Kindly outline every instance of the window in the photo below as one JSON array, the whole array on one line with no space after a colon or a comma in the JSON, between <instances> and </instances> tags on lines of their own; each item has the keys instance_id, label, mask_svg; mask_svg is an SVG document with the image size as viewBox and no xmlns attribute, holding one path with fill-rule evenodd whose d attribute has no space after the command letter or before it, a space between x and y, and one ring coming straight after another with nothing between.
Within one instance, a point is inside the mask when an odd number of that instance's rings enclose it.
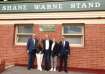
<instances>
[{"instance_id":1,"label":"window","mask_svg":"<svg viewBox=\"0 0 105 74\"><path fill-rule=\"evenodd\" d=\"M68 40L70 43L71 47L83 47L84 45L84 24L82 23L70 23L72 24L65 23L67 24L63 24L63 31L62 29L63 33L62 31L63 34L67 41Z\"/></svg>"},{"instance_id":2,"label":"window","mask_svg":"<svg viewBox=\"0 0 105 74\"><path fill-rule=\"evenodd\" d=\"M33 31L33 25L31 24L18 24L20 25L16 25L16 31L15 44L18 45L26 45L28 38L32 35Z\"/></svg>"}]
</instances>

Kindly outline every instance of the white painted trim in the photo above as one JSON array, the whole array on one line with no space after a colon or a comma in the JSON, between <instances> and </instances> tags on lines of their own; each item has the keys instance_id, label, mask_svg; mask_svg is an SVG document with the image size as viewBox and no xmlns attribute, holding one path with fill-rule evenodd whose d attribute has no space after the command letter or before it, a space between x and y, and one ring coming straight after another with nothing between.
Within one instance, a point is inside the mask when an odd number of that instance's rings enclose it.
<instances>
[{"instance_id":1,"label":"white painted trim","mask_svg":"<svg viewBox=\"0 0 105 74\"><path fill-rule=\"evenodd\" d=\"M16 66L13 64L11 65L9 65L4 68L6 69Z\"/></svg>"},{"instance_id":2,"label":"white painted trim","mask_svg":"<svg viewBox=\"0 0 105 74\"><path fill-rule=\"evenodd\" d=\"M28 25L28 24L23 24L23 23L20 23L20 24L16 25L16 27L15 27L16 29L15 29L15 45L22 45L22 46L26 46L27 45L27 43L19 43L19 42L17 42L17 40L16 40L18 35L24 36L25 35L27 36L27 35L32 35L33 33L18 33L18 28L22 24L22 25ZM31 28L33 29L34 27ZM33 25L34 26L34 25Z\"/></svg>"},{"instance_id":3,"label":"white painted trim","mask_svg":"<svg viewBox=\"0 0 105 74\"><path fill-rule=\"evenodd\" d=\"M16 41L15 45L18 46L26 46L28 44L26 43L17 43Z\"/></svg>"},{"instance_id":4,"label":"white painted trim","mask_svg":"<svg viewBox=\"0 0 105 74\"><path fill-rule=\"evenodd\" d=\"M78 44L70 44L70 47L77 47L84 48L84 45Z\"/></svg>"},{"instance_id":5,"label":"white painted trim","mask_svg":"<svg viewBox=\"0 0 105 74\"><path fill-rule=\"evenodd\" d=\"M54 13L26 13L12 14L0 14L0 19L28 19L37 18L35 19L39 18L37 19L44 18L94 18L105 17L105 11L100 11L96 12L68 12Z\"/></svg>"},{"instance_id":6,"label":"white painted trim","mask_svg":"<svg viewBox=\"0 0 105 74\"><path fill-rule=\"evenodd\" d=\"M105 19L82 19L74 20L76 19L72 20L68 20L64 19L66 20L0 20L0 25L8 25L21 24L19 23L25 24L29 23L38 24L57 24L70 23L79 23L90 24L94 24L92 25L97 24L105 24Z\"/></svg>"},{"instance_id":7,"label":"white painted trim","mask_svg":"<svg viewBox=\"0 0 105 74\"><path fill-rule=\"evenodd\" d=\"M84 25L85 27L85 24L81 26L82 32L81 34L64 34L63 30L64 32L64 25L62 25L62 35L67 36L74 36L72 35L77 36L82 36L81 41L83 43L79 44L70 44L71 47L82 47L83 49L84 45L84 40L85 42L84 37L84 33L85 29ZM76 24L74 24L80 26L78 24L80 23ZM67 23L69 25L71 23ZM66 23L64 24L66 25ZM82 24L80 24L80 25L81 25Z\"/></svg>"}]
</instances>

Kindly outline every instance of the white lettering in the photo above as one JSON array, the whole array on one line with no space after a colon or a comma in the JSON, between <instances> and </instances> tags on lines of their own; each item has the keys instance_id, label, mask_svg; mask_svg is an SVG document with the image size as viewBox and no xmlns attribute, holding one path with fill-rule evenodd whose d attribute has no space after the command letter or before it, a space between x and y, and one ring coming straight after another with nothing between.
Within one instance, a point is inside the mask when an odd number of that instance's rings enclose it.
<instances>
[{"instance_id":1,"label":"white lettering","mask_svg":"<svg viewBox=\"0 0 105 74\"><path fill-rule=\"evenodd\" d=\"M41 5L40 9L46 10L46 9L45 5Z\"/></svg>"},{"instance_id":2,"label":"white lettering","mask_svg":"<svg viewBox=\"0 0 105 74\"><path fill-rule=\"evenodd\" d=\"M70 4L70 8L76 8L76 7L75 3L71 3L73 4Z\"/></svg>"},{"instance_id":3,"label":"white lettering","mask_svg":"<svg viewBox=\"0 0 105 74\"><path fill-rule=\"evenodd\" d=\"M6 10L6 6L3 6L2 9L4 12Z\"/></svg>"},{"instance_id":4,"label":"white lettering","mask_svg":"<svg viewBox=\"0 0 105 74\"><path fill-rule=\"evenodd\" d=\"M13 6L13 10L17 10L17 6Z\"/></svg>"},{"instance_id":5,"label":"white lettering","mask_svg":"<svg viewBox=\"0 0 105 74\"><path fill-rule=\"evenodd\" d=\"M94 3L88 3L89 7L87 8L93 8L94 7Z\"/></svg>"},{"instance_id":6,"label":"white lettering","mask_svg":"<svg viewBox=\"0 0 105 74\"><path fill-rule=\"evenodd\" d=\"M17 11L21 12L25 10L30 11L28 12L33 11L35 12L40 11L45 11L43 12L48 11L61 11L59 10L63 11L67 10L65 11L72 11L87 10L99 10L99 9L101 6L101 2L94 2L96 1L87 2L83 1L85 2L81 2L75 1L76 2L65 3L61 2L60 4L60 2L56 3L34 3L36 4L32 3L32 5L28 4L30 5L26 4L11 4L1 5L0 10L1 8L1 13L2 11L17 12L15 11L19 12Z\"/></svg>"},{"instance_id":7,"label":"white lettering","mask_svg":"<svg viewBox=\"0 0 105 74\"><path fill-rule=\"evenodd\" d=\"M18 10L22 10L23 8L23 6L22 5L18 5Z\"/></svg>"},{"instance_id":8,"label":"white lettering","mask_svg":"<svg viewBox=\"0 0 105 74\"><path fill-rule=\"evenodd\" d=\"M95 7L100 7L102 5L98 2L96 2L95 5Z\"/></svg>"},{"instance_id":9,"label":"white lettering","mask_svg":"<svg viewBox=\"0 0 105 74\"><path fill-rule=\"evenodd\" d=\"M80 5L80 3L76 3L77 8L80 8L81 3Z\"/></svg>"},{"instance_id":10,"label":"white lettering","mask_svg":"<svg viewBox=\"0 0 105 74\"><path fill-rule=\"evenodd\" d=\"M12 6L7 6L7 10L12 10Z\"/></svg>"},{"instance_id":11,"label":"white lettering","mask_svg":"<svg viewBox=\"0 0 105 74\"><path fill-rule=\"evenodd\" d=\"M81 8L87 8L86 2L85 4L84 2L81 6Z\"/></svg>"},{"instance_id":12,"label":"white lettering","mask_svg":"<svg viewBox=\"0 0 105 74\"><path fill-rule=\"evenodd\" d=\"M34 5L34 9L39 9L39 5Z\"/></svg>"},{"instance_id":13,"label":"white lettering","mask_svg":"<svg viewBox=\"0 0 105 74\"><path fill-rule=\"evenodd\" d=\"M59 7L58 4L54 4L52 5L53 9L57 9Z\"/></svg>"},{"instance_id":14,"label":"white lettering","mask_svg":"<svg viewBox=\"0 0 105 74\"><path fill-rule=\"evenodd\" d=\"M52 8L51 4L47 4L47 9L52 9Z\"/></svg>"},{"instance_id":15,"label":"white lettering","mask_svg":"<svg viewBox=\"0 0 105 74\"><path fill-rule=\"evenodd\" d=\"M63 9L63 4L59 4L58 6L60 7L57 8L62 9Z\"/></svg>"},{"instance_id":16,"label":"white lettering","mask_svg":"<svg viewBox=\"0 0 105 74\"><path fill-rule=\"evenodd\" d=\"M14 11L21 10L27 10L26 5L16 5L18 6L14 5L6 5L8 6L3 6L2 9L3 10L7 11L5 10L9 11L14 10Z\"/></svg>"},{"instance_id":17,"label":"white lettering","mask_svg":"<svg viewBox=\"0 0 105 74\"><path fill-rule=\"evenodd\" d=\"M48 4L46 5L47 9L62 9L63 7L62 8L63 4Z\"/></svg>"}]
</instances>

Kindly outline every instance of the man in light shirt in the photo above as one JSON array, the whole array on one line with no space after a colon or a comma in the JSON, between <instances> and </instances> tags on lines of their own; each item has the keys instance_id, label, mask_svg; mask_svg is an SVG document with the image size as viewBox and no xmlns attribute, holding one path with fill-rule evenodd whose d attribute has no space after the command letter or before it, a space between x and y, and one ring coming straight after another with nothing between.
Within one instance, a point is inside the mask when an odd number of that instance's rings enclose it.
<instances>
[{"instance_id":1,"label":"man in light shirt","mask_svg":"<svg viewBox=\"0 0 105 74\"><path fill-rule=\"evenodd\" d=\"M47 72L50 68L50 62L51 62L50 58L51 54L51 50L52 40L50 40L48 35L46 33L45 38L44 42L43 40L44 50L44 68Z\"/></svg>"}]
</instances>

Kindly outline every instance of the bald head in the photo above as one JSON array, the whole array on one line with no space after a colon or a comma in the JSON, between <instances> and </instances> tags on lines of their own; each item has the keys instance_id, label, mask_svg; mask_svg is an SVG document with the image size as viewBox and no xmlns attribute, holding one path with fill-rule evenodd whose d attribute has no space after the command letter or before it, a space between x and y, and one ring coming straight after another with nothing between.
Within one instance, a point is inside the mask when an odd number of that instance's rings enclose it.
<instances>
[{"instance_id":1,"label":"bald head","mask_svg":"<svg viewBox=\"0 0 105 74\"><path fill-rule=\"evenodd\" d=\"M36 38L36 34L32 34L32 38Z\"/></svg>"},{"instance_id":2,"label":"bald head","mask_svg":"<svg viewBox=\"0 0 105 74\"><path fill-rule=\"evenodd\" d=\"M49 39L49 35L47 33L45 36L45 39Z\"/></svg>"},{"instance_id":3,"label":"bald head","mask_svg":"<svg viewBox=\"0 0 105 74\"><path fill-rule=\"evenodd\" d=\"M65 38L64 37L63 35L61 38L61 39L63 42Z\"/></svg>"}]
</instances>

